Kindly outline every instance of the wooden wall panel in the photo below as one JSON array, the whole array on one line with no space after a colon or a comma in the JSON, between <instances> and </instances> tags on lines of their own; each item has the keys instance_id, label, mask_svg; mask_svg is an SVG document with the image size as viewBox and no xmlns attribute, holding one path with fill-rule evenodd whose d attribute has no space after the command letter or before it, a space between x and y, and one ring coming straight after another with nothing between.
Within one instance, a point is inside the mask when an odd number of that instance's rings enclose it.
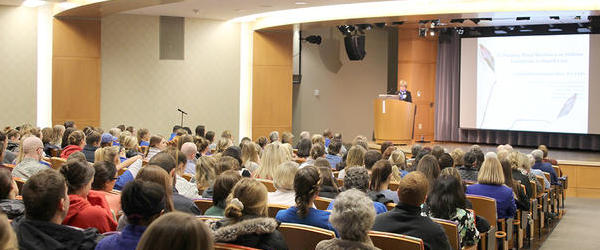
<instances>
[{"instance_id":1,"label":"wooden wall panel","mask_svg":"<svg viewBox=\"0 0 600 250\"><path fill-rule=\"evenodd\" d=\"M67 120L74 120L79 127L100 125L100 72L101 68L100 55L100 21L94 20L65 20L53 19L53 55L52 116L53 124L62 123Z\"/></svg>"},{"instance_id":2,"label":"wooden wall panel","mask_svg":"<svg viewBox=\"0 0 600 250\"><path fill-rule=\"evenodd\" d=\"M413 103L417 106L414 131L415 131L414 140L420 140L422 139L430 141L434 139L435 91L436 61L437 59L437 37L428 37L426 38L418 37L416 30L406 30L400 29L398 33L398 80L405 80L408 84L408 90L411 91Z\"/></svg>"},{"instance_id":3,"label":"wooden wall panel","mask_svg":"<svg viewBox=\"0 0 600 250\"><path fill-rule=\"evenodd\" d=\"M267 136L271 131L288 132L292 132L292 33L287 31L265 31L263 32L254 32L253 43L252 118L252 136L255 139L261 136Z\"/></svg>"},{"instance_id":4,"label":"wooden wall panel","mask_svg":"<svg viewBox=\"0 0 600 250\"><path fill-rule=\"evenodd\" d=\"M567 189L567 196L571 197L592 198L600 198L600 184L597 180L597 176L600 176L600 162L588 162L566 161L559 161L559 165L563 174L568 176L569 181L569 185Z\"/></svg>"}]
</instances>

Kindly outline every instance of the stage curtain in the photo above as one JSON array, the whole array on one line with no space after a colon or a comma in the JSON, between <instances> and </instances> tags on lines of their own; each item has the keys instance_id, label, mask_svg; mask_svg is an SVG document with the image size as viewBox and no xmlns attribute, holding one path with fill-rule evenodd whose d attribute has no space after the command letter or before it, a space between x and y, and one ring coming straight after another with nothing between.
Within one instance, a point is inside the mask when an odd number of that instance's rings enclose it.
<instances>
[{"instance_id":1,"label":"stage curtain","mask_svg":"<svg viewBox=\"0 0 600 250\"><path fill-rule=\"evenodd\" d=\"M435 141L456 142L460 142L478 144L510 144L515 146L536 147L537 145L544 144L552 148L576 149L600 151L600 135L529 132L517 131L481 130L473 129L463 129L459 128L460 69L460 38L454 31L449 31L440 33L438 48L436 79L435 136Z\"/></svg>"}]
</instances>

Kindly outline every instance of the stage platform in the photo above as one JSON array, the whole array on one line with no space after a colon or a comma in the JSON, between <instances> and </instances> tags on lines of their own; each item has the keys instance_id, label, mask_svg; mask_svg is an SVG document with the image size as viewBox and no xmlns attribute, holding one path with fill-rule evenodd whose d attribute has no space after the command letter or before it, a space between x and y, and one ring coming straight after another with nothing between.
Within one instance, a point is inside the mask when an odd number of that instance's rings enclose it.
<instances>
[{"instance_id":1,"label":"stage platform","mask_svg":"<svg viewBox=\"0 0 600 250\"><path fill-rule=\"evenodd\" d=\"M600 198L600 152L596 152L577 150L550 149L549 157L558 160L558 165L562 172L563 176L568 176L568 181L567 196L571 197L592 198ZM432 142L430 143L418 143L424 146L432 147L435 145L440 145L450 152L456 148L460 148L466 151L474 144L465 143L443 142ZM492 145L478 144L484 152L496 151L497 145ZM529 154L536 148L530 147L512 147L520 152ZM398 146L401 150L409 154L412 144ZM381 145L371 142L368 146L373 149L380 149Z\"/></svg>"}]
</instances>

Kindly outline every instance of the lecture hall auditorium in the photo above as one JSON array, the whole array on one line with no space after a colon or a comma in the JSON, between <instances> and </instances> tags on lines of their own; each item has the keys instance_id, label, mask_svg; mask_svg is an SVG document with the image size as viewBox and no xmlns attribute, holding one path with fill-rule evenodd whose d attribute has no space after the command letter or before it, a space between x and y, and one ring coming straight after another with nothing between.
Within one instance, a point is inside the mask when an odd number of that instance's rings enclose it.
<instances>
[{"instance_id":1,"label":"lecture hall auditorium","mask_svg":"<svg viewBox=\"0 0 600 250\"><path fill-rule=\"evenodd\" d=\"M393 1L355 0L0 0L0 193L0 249L301 249L411 249L418 250L599 249L600 167L600 33L600 3L596 0L397 0Z\"/></svg>"}]
</instances>

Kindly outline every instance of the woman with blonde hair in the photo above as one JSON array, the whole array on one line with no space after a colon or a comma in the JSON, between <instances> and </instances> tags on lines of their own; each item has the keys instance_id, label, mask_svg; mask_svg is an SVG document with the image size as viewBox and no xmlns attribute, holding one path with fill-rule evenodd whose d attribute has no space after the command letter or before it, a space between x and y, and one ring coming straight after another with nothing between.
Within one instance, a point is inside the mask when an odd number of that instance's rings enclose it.
<instances>
[{"instance_id":1,"label":"woman with blonde hair","mask_svg":"<svg viewBox=\"0 0 600 250\"><path fill-rule=\"evenodd\" d=\"M227 199L227 205L225 209L225 219L219 221L209 222L209 226L213 232L216 242L222 242L262 249L288 249L283 237L277 229L280 224L273 218L268 218L267 194L267 190L265 186L257 180L250 178L242 178L233 188Z\"/></svg>"},{"instance_id":2,"label":"woman with blonde hair","mask_svg":"<svg viewBox=\"0 0 600 250\"><path fill-rule=\"evenodd\" d=\"M62 142L62 137L65 131L65 127L62 125L55 125L53 128L53 132L54 136L52 142L52 143L58 147L60 147L60 146Z\"/></svg>"},{"instance_id":3,"label":"woman with blonde hair","mask_svg":"<svg viewBox=\"0 0 600 250\"><path fill-rule=\"evenodd\" d=\"M359 145L353 145L348 152L346 157L345 168L340 171L338 175L338 179L343 179L345 175L346 169L353 167L362 166L364 166L364 157L366 153L366 149Z\"/></svg>"},{"instance_id":4,"label":"woman with blonde hair","mask_svg":"<svg viewBox=\"0 0 600 250\"><path fill-rule=\"evenodd\" d=\"M233 142L228 138L226 138L222 137L218 139L216 147L216 153L220 153L224 152L227 148L233 145Z\"/></svg>"},{"instance_id":5,"label":"woman with blonde hair","mask_svg":"<svg viewBox=\"0 0 600 250\"><path fill-rule=\"evenodd\" d=\"M407 165L406 161L406 157L403 151L398 149L393 151L388 159L392 165L392 177L391 181L394 182L399 182L401 178L407 174L408 174L408 171L406 171Z\"/></svg>"},{"instance_id":6,"label":"woman with blonde hair","mask_svg":"<svg viewBox=\"0 0 600 250\"><path fill-rule=\"evenodd\" d=\"M298 170L300 166L295 162L289 161L281 164L277 167L274 173L273 180L274 185L277 190L268 194L268 198L269 204L278 204L292 206L296 204L295 200L294 183L294 177Z\"/></svg>"},{"instance_id":7,"label":"woman with blonde hair","mask_svg":"<svg viewBox=\"0 0 600 250\"><path fill-rule=\"evenodd\" d=\"M141 250L166 249L190 250L205 249L213 249L213 238L206 224L192 215L180 212L172 212L159 217L148 227L140 239L136 249Z\"/></svg>"},{"instance_id":8,"label":"woman with blonde hair","mask_svg":"<svg viewBox=\"0 0 600 250\"><path fill-rule=\"evenodd\" d=\"M145 128L140 128L137 132L137 139L138 141L140 146L149 146L150 134L149 130Z\"/></svg>"},{"instance_id":9,"label":"woman with blonde hair","mask_svg":"<svg viewBox=\"0 0 600 250\"><path fill-rule=\"evenodd\" d=\"M248 143L243 143L241 149L241 154L242 164L243 168L247 169L251 172L253 172L260 167L260 158L259 153L260 148L256 143L252 142L246 142Z\"/></svg>"},{"instance_id":10,"label":"woman with blonde hair","mask_svg":"<svg viewBox=\"0 0 600 250\"><path fill-rule=\"evenodd\" d=\"M504 185L505 181L501 163L497 158L492 157L488 157L483 163L479 171L477 179L478 183L467 187L466 193L469 194L479 195L493 198L496 200L497 208L497 214L499 219L506 218L513 218L516 212L516 205L512 189Z\"/></svg>"},{"instance_id":11,"label":"woman with blonde hair","mask_svg":"<svg viewBox=\"0 0 600 250\"><path fill-rule=\"evenodd\" d=\"M121 146L125 148L126 150L126 157L129 158L134 156L140 154L139 150L138 141L136 137L134 136L126 136L123 141L120 142Z\"/></svg>"},{"instance_id":12,"label":"woman with blonde hair","mask_svg":"<svg viewBox=\"0 0 600 250\"><path fill-rule=\"evenodd\" d=\"M266 179L272 180L275 173L275 170L281 163L286 162L291 160L287 149L280 143L272 143L267 145L266 145L261 158L261 166L253 174L255 178Z\"/></svg>"}]
</instances>

